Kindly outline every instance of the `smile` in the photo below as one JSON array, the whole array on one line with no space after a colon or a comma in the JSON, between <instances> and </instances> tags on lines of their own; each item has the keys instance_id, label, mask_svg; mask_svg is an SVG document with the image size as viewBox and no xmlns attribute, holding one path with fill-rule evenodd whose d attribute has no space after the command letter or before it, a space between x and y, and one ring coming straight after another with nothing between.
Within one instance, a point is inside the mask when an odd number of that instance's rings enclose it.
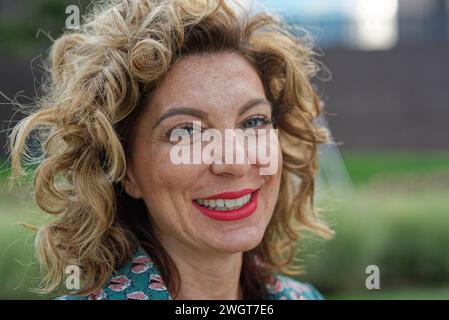
<instances>
[{"instance_id":1,"label":"smile","mask_svg":"<svg viewBox=\"0 0 449 320\"><path fill-rule=\"evenodd\" d=\"M249 189L239 190L241 191L223 193L201 199L196 199L192 201L193 205L198 208L200 212L213 219L218 220L226 221L242 219L252 214L256 209L259 190Z\"/></svg>"}]
</instances>

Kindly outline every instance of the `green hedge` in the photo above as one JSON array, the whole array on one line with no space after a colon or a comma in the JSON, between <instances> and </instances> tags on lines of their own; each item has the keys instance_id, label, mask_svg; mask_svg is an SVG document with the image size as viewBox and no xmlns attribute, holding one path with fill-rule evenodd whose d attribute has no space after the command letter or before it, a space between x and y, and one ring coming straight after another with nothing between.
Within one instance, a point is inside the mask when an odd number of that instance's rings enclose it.
<instances>
[{"instance_id":1,"label":"green hedge","mask_svg":"<svg viewBox=\"0 0 449 320\"><path fill-rule=\"evenodd\" d=\"M335 238L327 243L322 241L308 241L300 259L305 259L307 274L303 278L313 283L326 292L332 293L355 292L366 293L365 282L365 267L372 264L379 266L381 289L390 289L404 287L435 286L449 286L449 253L446 248L449 243L449 200L445 191L429 190L427 191L411 193L403 192L387 193L361 192L339 206L337 210L328 214L328 220L332 221L336 234Z\"/></svg>"},{"instance_id":2,"label":"green hedge","mask_svg":"<svg viewBox=\"0 0 449 320\"><path fill-rule=\"evenodd\" d=\"M298 277L302 280L311 282L326 296L366 296L369 292L365 287L365 267L372 264L379 266L381 274L381 288L387 292L407 288L449 287L449 254L446 247L449 242L449 202L445 179L447 171L436 172L433 168L430 177L443 180L442 188L426 188L424 183L420 188L416 188L418 182L429 179L429 174L415 174L415 184L412 179L402 179L400 175L393 175L387 178L359 186L358 191L350 197L333 203L320 201L319 206L326 209L326 218L337 232L335 238L327 242L315 238L302 242L303 250L299 257L304 263L307 273ZM34 263L33 244L33 233L17 225L17 220L35 221L39 218L28 213L39 211L29 198L23 198L21 192L7 193L4 184L0 183L0 299L23 298L39 298L27 291L38 279L37 267ZM404 181L402 188L391 188L390 181ZM371 163L377 160L372 158Z\"/></svg>"}]
</instances>

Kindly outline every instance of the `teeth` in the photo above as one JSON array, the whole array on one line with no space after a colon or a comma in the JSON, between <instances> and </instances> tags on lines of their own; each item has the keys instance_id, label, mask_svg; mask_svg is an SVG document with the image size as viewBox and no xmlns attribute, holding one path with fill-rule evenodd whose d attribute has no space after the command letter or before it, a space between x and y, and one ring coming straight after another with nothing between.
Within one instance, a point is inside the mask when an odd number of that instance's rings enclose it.
<instances>
[{"instance_id":1,"label":"teeth","mask_svg":"<svg viewBox=\"0 0 449 320\"><path fill-rule=\"evenodd\" d=\"M216 202L216 206L219 208L223 208L224 206L224 200L220 199L217 199Z\"/></svg>"},{"instance_id":2,"label":"teeth","mask_svg":"<svg viewBox=\"0 0 449 320\"><path fill-rule=\"evenodd\" d=\"M235 209L239 208L248 203L251 199L251 194L247 194L247 195L241 197L237 199L199 199L195 200L197 203L205 207L213 208L216 210L222 211L226 211Z\"/></svg>"},{"instance_id":3,"label":"teeth","mask_svg":"<svg viewBox=\"0 0 449 320\"><path fill-rule=\"evenodd\" d=\"M233 208L235 205L235 201L231 199L225 199L225 206L228 208Z\"/></svg>"}]
</instances>

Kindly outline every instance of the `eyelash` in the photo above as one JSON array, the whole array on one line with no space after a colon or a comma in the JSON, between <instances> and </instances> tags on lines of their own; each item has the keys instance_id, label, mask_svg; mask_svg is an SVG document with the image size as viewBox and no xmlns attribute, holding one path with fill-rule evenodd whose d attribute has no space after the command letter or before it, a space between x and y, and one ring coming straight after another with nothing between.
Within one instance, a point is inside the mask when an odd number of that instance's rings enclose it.
<instances>
[{"instance_id":1,"label":"eyelash","mask_svg":"<svg viewBox=\"0 0 449 320\"><path fill-rule=\"evenodd\" d=\"M272 119L268 119L264 116L254 116L244 121L243 124L244 125L248 122L252 120L258 120L262 122L261 124L255 127L248 127L251 128L257 128L262 127L266 125L273 124L273 123ZM185 123L177 126L167 131L166 135L167 139L170 139L171 133L172 135L173 130L181 129L186 130L193 129L193 127L192 123ZM201 129L202 133L204 130L202 127ZM244 128L242 129L246 129L248 128Z\"/></svg>"},{"instance_id":2,"label":"eyelash","mask_svg":"<svg viewBox=\"0 0 449 320\"><path fill-rule=\"evenodd\" d=\"M167 131L166 135L167 139L170 139L170 137L173 131L176 130L186 130L193 129L193 127L192 123L183 123L185 124L181 124ZM204 131L202 127L201 130L202 131Z\"/></svg>"},{"instance_id":3,"label":"eyelash","mask_svg":"<svg viewBox=\"0 0 449 320\"><path fill-rule=\"evenodd\" d=\"M256 128L271 124L272 124L272 120L267 118L263 116L254 116L244 121L244 124L250 121L251 120L258 120L262 122L262 124L258 126L256 126Z\"/></svg>"}]
</instances>

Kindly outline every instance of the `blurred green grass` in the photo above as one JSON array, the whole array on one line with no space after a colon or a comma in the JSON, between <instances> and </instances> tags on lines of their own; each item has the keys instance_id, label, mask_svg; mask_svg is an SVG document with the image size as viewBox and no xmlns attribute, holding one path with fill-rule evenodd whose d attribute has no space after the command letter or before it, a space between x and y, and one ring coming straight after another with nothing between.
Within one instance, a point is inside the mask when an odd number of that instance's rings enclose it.
<instances>
[{"instance_id":1,"label":"blurred green grass","mask_svg":"<svg viewBox=\"0 0 449 320\"><path fill-rule=\"evenodd\" d=\"M65 25L65 21L68 16L65 12L67 6L75 4L79 6L82 12L87 9L92 0L78 0L74 1L68 0L35 0L25 2L19 1L14 5L7 5L5 12L0 12L0 46L2 49L2 54L12 58L20 57L29 59L30 55L34 56L38 53L42 54L52 43L51 39L55 39L62 34Z\"/></svg>"},{"instance_id":2,"label":"blurred green grass","mask_svg":"<svg viewBox=\"0 0 449 320\"><path fill-rule=\"evenodd\" d=\"M413 287L397 290L386 290L388 291L376 290L368 291L365 293L352 294L332 296L326 296L326 299L331 300L447 300L449 296L449 286L441 288L435 287L427 287L417 288Z\"/></svg>"},{"instance_id":3,"label":"blurred green grass","mask_svg":"<svg viewBox=\"0 0 449 320\"><path fill-rule=\"evenodd\" d=\"M3 182L0 186L0 288L0 299L8 299L39 298L36 294L31 293L30 289L38 284L38 268L33 251L34 232L24 228L17 223L20 221L33 222L37 222L39 219L36 206L19 192L13 193L7 192L5 184Z\"/></svg>"},{"instance_id":4,"label":"blurred green grass","mask_svg":"<svg viewBox=\"0 0 449 320\"><path fill-rule=\"evenodd\" d=\"M302 278L314 284L325 292L329 292L328 299L449 299L449 254L445 251L449 240L449 152L424 153L410 152L354 153L343 153L343 158L356 190L354 194L345 200L322 197L317 204L324 209L326 217L336 232L336 237L328 243L309 241L302 253L307 273ZM371 264L378 265L381 273L381 290L368 290L364 287L366 278L365 267Z\"/></svg>"},{"instance_id":5,"label":"blurred green grass","mask_svg":"<svg viewBox=\"0 0 449 320\"><path fill-rule=\"evenodd\" d=\"M344 162L348 170L354 185L359 186L371 181L374 178L391 175L396 175L402 173L416 173L443 170L449 170L449 152L395 152L391 151L389 152L384 151L380 152L346 152L342 154Z\"/></svg>"},{"instance_id":6,"label":"blurred green grass","mask_svg":"<svg viewBox=\"0 0 449 320\"><path fill-rule=\"evenodd\" d=\"M335 239L328 242L313 239L305 242L301 259L305 264L307 273L299 278L312 283L329 299L449 299L449 257L446 247L449 242L449 200L447 196L449 188L449 153L352 153L343 153L346 166L356 187L356 192L351 198L319 203L319 207L324 207L326 218L337 232ZM37 299L41 297L28 291L39 279L33 251L34 233L16 224L20 220L37 224L43 215L32 201L25 186L13 192L7 192L5 183L10 169L4 165L0 170L0 299ZM366 277L365 267L371 264L379 265L381 273L381 290L368 291L364 286Z\"/></svg>"},{"instance_id":7,"label":"blurred green grass","mask_svg":"<svg viewBox=\"0 0 449 320\"><path fill-rule=\"evenodd\" d=\"M350 296L381 298L387 298L393 295L405 299L414 297L422 286L422 296L438 296L449 300L449 294L442 295L441 287L449 288L449 255L446 248L449 241L449 200L444 190L399 191L389 192L385 190L372 192L367 184L355 197L340 204L334 204L335 209L329 212L327 220L336 231L335 239L326 243L322 241L311 241L304 250L302 258L306 261L306 272L305 279L336 298L344 298ZM381 290L371 292L365 288L365 270L368 265L376 265L380 267ZM399 290L403 287L414 287L414 291ZM436 291L432 293L432 286Z\"/></svg>"}]
</instances>

